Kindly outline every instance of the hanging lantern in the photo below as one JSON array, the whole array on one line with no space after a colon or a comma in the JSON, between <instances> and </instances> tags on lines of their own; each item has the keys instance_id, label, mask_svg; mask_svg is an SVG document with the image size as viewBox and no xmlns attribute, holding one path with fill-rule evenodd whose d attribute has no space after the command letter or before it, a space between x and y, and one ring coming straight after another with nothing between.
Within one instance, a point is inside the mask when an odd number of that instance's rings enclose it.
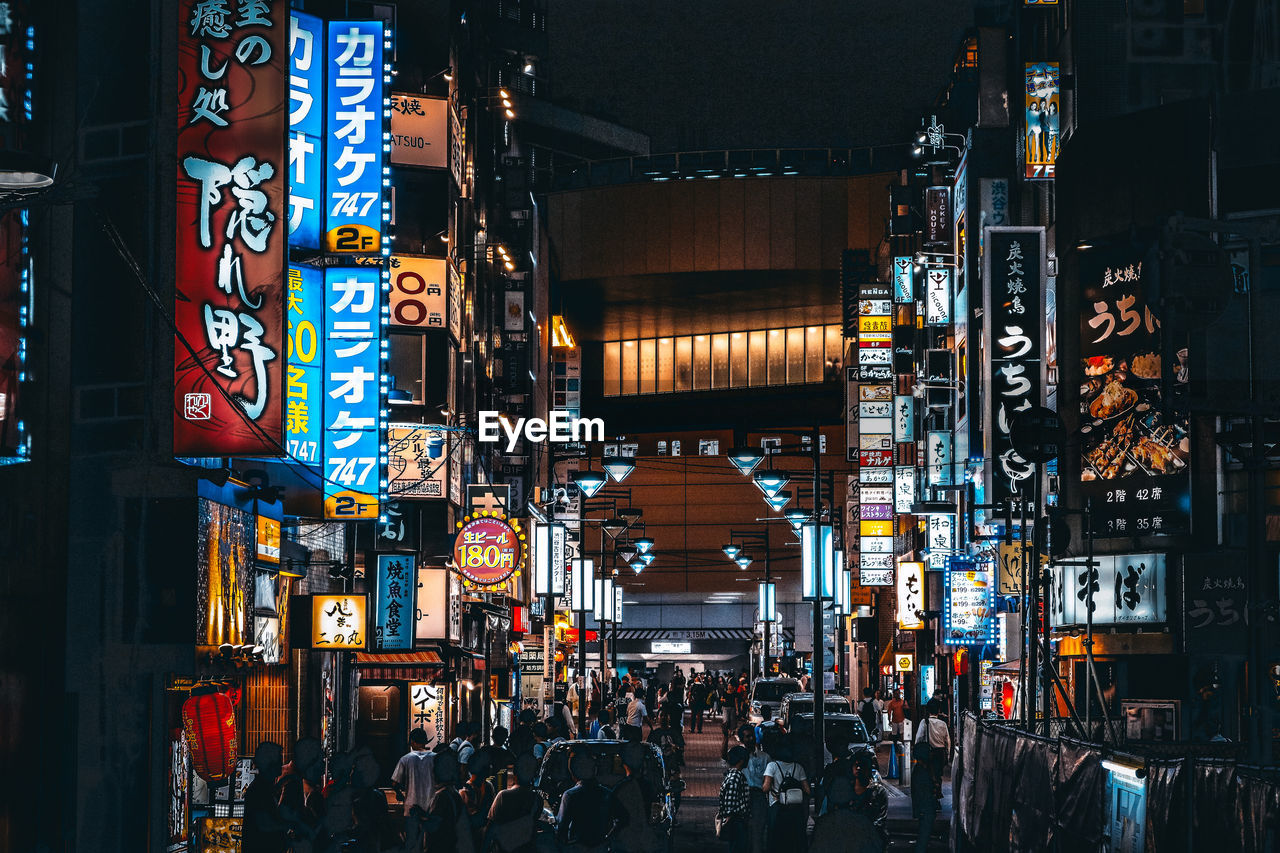
<instances>
[{"instance_id":1,"label":"hanging lantern","mask_svg":"<svg viewBox=\"0 0 1280 853\"><path fill-rule=\"evenodd\" d=\"M191 697L182 705L183 730L191 752L193 770L201 778L210 783L225 783L233 777L236 768L237 756L235 715L232 701L228 694L212 686L198 686L193 688Z\"/></svg>"},{"instance_id":2,"label":"hanging lantern","mask_svg":"<svg viewBox=\"0 0 1280 853\"><path fill-rule=\"evenodd\" d=\"M956 651L953 656L953 671L956 677L961 677L967 674L969 668L968 663L968 650L963 648Z\"/></svg>"},{"instance_id":3,"label":"hanging lantern","mask_svg":"<svg viewBox=\"0 0 1280 853\"><path fill-rule=\"evenodd\" d=\"M1014 696L1014 687L1011 681L1004 681L1001 688L1001 693L1000 706L1003 718L1007 720L1013 718Z\"/></svg>"}]
</instances>

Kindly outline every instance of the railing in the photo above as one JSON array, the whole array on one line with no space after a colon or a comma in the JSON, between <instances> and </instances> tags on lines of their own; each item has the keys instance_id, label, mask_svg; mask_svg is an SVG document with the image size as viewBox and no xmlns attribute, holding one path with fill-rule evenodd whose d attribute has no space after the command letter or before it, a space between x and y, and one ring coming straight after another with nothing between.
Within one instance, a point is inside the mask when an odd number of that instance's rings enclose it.
<instances>
[{"instance_id":1,"label":"railing","mask_svg":"<svg viewBox=\"0 0 1280 853\"><path fill-rule=\"evenodd\" d=\"M553 191L638 182L683 180L791 176L827 177L850 176L897 170L911 163L908 145L897 144L854 148L739 149L687 152L619 158L574 164L556 172L552 184Z\"/></svg>"}]
</instances>

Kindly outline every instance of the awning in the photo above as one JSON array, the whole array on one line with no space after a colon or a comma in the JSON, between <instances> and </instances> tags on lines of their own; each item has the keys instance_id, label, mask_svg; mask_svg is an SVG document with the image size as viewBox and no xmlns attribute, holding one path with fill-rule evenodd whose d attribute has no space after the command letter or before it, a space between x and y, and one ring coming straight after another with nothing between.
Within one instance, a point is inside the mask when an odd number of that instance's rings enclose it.
<instances>
[{"instance_id":1,"label":"awning","mask_svg":"<svg viewBox=\"0 0 1280 853\"><path fill-rule=\"evenodd\" d=\"M891 641L884 650L878 664L879 667L890 666L894 665L895 661L895 644Z\"/></svg>"},{"instance_id":2,"label":"awning","mask_svg":"<svg viewBox=\"0 0 1280 853\"><path fill-rule=\"evenodd\" d=\"M442 669L445 665L439 652L434 649L406 653L379 653L357 652L355 661L363 680L405 680L410 681L428 679L433 669Z\"/></svg>"},{"instance_id":3,"label":"awning","mask_svg":"<svg viewBox=\"0 0 1280 853\"><path fill-rule=\"evenodd\" d=\"M1006 662L995 664L990 668L989 672L993 674L1004 675L1019 673L1021 663L1019 658Z\"/></svg>"}]
</instances>

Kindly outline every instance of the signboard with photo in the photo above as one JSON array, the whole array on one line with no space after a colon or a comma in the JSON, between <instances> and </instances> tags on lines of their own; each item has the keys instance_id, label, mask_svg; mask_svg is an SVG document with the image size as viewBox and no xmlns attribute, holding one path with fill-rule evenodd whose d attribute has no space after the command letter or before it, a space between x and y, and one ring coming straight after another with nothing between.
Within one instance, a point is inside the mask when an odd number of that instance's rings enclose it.
<instances>
[{"instance_id":1,"label":"signboard with photo","mask_svg":"<svg viewBox=\"0 0 1280 853\"><path fill-rule=\"evenodd\" d=\"M1059 79L1060 69L1058 63L1041 62L1025 64L1025 177L1029 179L1052 179L1055 175L1055 165L1059 147Z\"/></svg>"},{"instance_id":2,"label":"signboard with photo","mask_svg":"<svg viewBox=\"0 0 1280 853\"><path fill-rule=\"evenodd\" d=\"M950 557L946 564L944 593L945 597L943 642L947 645L983 645L995 642L997 630L994 567L990 562L980 562L970 558Z\"/></svg>"},{"instance_id":3,"label":"signboard with photo","mask_svg":"<svg viewBox=\"0 0 1280 853\"><path fill-rule=\"evenodd\" d=\"M1179 385L1187 381L1186 348L1180 349L1167 362L1162 352L1160 319L1148 297L1148 283L1144 281L1143 246L1127 246L1084 249L1080 256L1080 366L1075 378L1080 384L1080 486L1083 497L1092 500L1094 534L1103 537L1159 536L1188 532L1190 495L1190 437L1186 415L1167 418L1162 409L1161 380L1166 374Z\"/></svg>"}]
</instances>

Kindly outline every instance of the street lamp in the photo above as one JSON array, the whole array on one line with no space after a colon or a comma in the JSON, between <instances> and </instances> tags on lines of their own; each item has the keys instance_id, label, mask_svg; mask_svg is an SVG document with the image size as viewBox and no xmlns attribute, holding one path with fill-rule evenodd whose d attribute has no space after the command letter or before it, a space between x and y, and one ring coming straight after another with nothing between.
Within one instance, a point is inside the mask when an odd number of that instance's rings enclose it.
<instances>
[{"instance_id":1,"label":"street lamp","mask_svg":"<svg viewBox=\"0 0 1280 853\"><path fill-rule=\"evenodd\" d=\"M782 511L785 506L791 501L792 493L788 490L784 490L772 495L766 495L764 499L771 509L778 511Z\"/></svg>"},{"instance_id":2,"label":"street lamp","mask_svg":"<svg viewBox=\"0 0 1280 853\"><path fill-rule=\"evenodd\" d=\"M805 511L798 509L793 509L786 512L784 516L791 525L794 531L799 532L804 522L810 516Z\"/></svg>"},{"instance_id":3,"label":"street lamp","mask_svg":"<svg viewBox=\"0 0 1280 853\"><path fill-rule=\"evenodd\" d=\"M589 469L585 471L573 472L571 479L588 499L593 497L607 484L607 477L603 474Z\"/></svg>"},{"instance_id":4,"label":"street lamp","mask_svg":"<svg viewBox=\"0 0 1280 853\"><path fill-rule=\"evenodd\" d=\"M632 457L626 457L619 456L610 458L606 461L602 462L602 466L611 478L616 482L620 483L626 479L635 469L634 461Z\"/></svg>"},{"instance_id":5,"label":"street lamp","mask_svg":"<svg viewBox=\"0 0 1280 853\"><path fill-rule=\"evenodd\" d=\"M764 454L759 450L752 448L741 448L733 451L728 457L730 461L742 475L746 476L751 474L764 458Z\"/></svg>"},{"instance_id":6,"label":"street lamp","mask_svg":"<svg viewBox=\"0 0 1280 853\"><path fill-rule=\"evenodd\" d=\"M766 471L755 475L753 479L756 486L768 497L773 497L781 492L789 481L789 477L785 473L773 471Z\"/></svg>"},{"instance_id":7,"label":"street lamp","mask_svg":"<svg viewBox=\"0 0 1280 853\"><path fill-rule=\"evenodd\" d=\"M585 679L586 667L586 618L588 613L593 613L595 606L594 561L588 558L579 558L574 568L572 583L573 608L579 613L578 637L579 677L583 678L583 687L579 695L579 732L585 731L587 698L586 694L587 684Z\"/></svg>"},{"instance_id":8,"label":"street lamp","mask_svg":"<svg viewBox=\"0 0 1280 853\"><path fill-rule=\"evenodd\" d=\"M648 554L655 544L653 539L646 537L643 537L632 540L637 552L641 555Z\"/></svg>"},{"instance_id":9,"label":"street lamp","mask_svg":"<svg viewBox=\"0 0 1280 853\"><path fill-rule=\"evenodd\" d=\"M802 525L802 598L815 602L815 607L821 607L821 601L832 598L834 582L833 574L834 562L834 534L832 525L810 521Z\"/></svg>"},{"instance_id":10,"label":"street lamp","mask_svg":"<svg viewBox=\"0 0 1280 853\"><path fill-rule=\"evenodd\" d=\"M647 568L655 559L656 555L651 552L640 554L638 554L636 558L638 562L642 563Z\"/></svg>"},{"instance_id":11,"label":"street lamp","mask_svg":"<svg viewBox=\"0 0 1280 853\"><path fill-rule=\"evenodd\" d=\"M734 558L734 561L740 568L745 569L749 567L753 561L753 558L749 555L745 554L741 554Z\"/></svg>"},{"instance_id":12,"label":"street lamp","mask_svg":"<svg viewBox=\"0 0 1280 853\"><path fill-rule=\"evenodd\" d=\"M723 545L722 550L730 560L734 560L743 549L738 545L733 543Z\"/></svg>"}]
</instances>

